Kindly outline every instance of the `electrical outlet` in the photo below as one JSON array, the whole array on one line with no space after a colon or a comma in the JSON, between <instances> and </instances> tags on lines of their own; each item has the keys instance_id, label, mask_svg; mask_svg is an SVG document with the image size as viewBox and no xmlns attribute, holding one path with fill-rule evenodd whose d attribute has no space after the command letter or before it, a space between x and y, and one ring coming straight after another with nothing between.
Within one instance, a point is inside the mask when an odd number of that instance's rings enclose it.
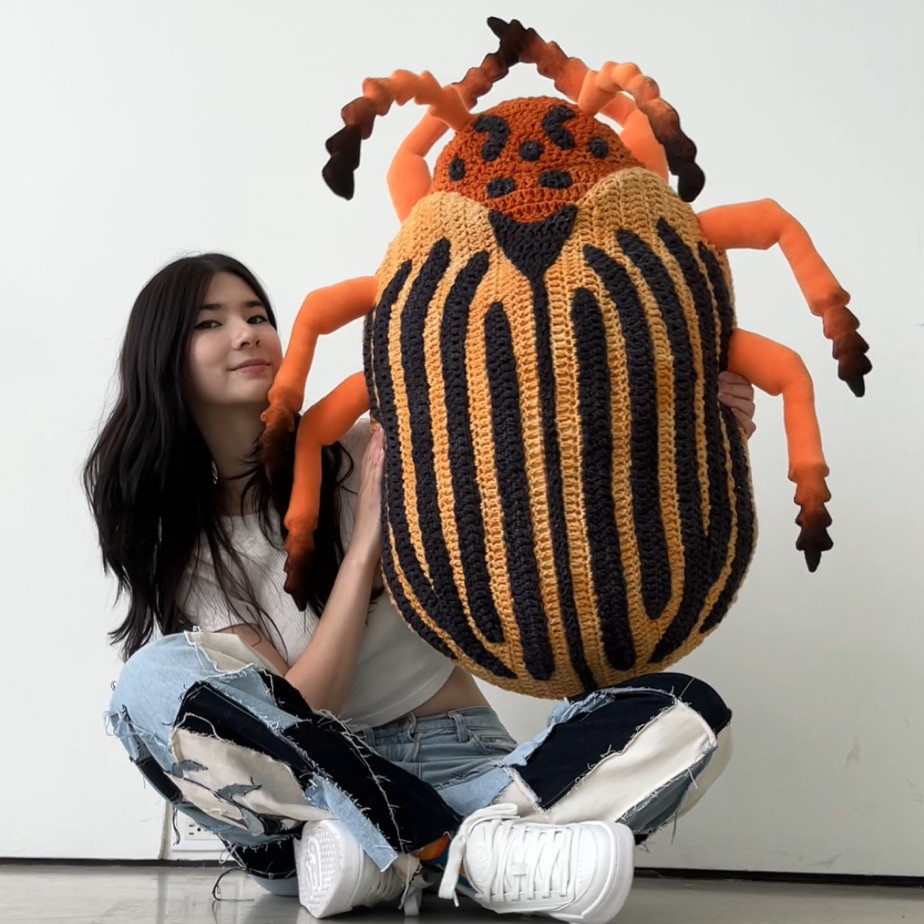
<instances>
[{"instance_id":1,"label":"electrical outlet","mask_svg":"<svg viewBox=\"0 0 924 924\"><path fill-rule=\"evenodd\" d=\"M226 849L222 842L213 834L204 828L197 822L187 817L181 813L177 813L176 820L177 829L179 833L179 840L174 844L171 838L171 848L173 852L221 852Z\"/></svg>"}]
</instances>

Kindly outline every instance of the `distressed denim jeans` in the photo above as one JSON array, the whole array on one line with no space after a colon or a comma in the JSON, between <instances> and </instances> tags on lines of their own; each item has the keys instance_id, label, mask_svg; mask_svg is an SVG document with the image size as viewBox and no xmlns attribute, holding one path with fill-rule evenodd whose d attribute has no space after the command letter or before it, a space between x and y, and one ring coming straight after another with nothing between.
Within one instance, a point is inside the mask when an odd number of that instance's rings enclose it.
<instances>
[{"instance_id":1,"label":"distressed denim jeans","mask_svg":"<svg viewBox=\"0 0 924 924\"><path fill-rule=\"evenodd\" d=\"M557 705L542 732L517 746L491 709L469 708L423 718L410 714L376 728L351 728L329 714L311 711L299 693L235 635L187 632L152 641L126 661L107 714L108 723L140 771L166 800L222 839L234 858L273 892L295 892L292 840L306 821L337 816L382 870L396 858L454 832L463 817L496 801L515 802L521 815L558 824L600 818L627 823L639 841L692 806L725 766L730 752L730 711L711 686L680 673L655 673Z\"/></svg>"}]
</instances>

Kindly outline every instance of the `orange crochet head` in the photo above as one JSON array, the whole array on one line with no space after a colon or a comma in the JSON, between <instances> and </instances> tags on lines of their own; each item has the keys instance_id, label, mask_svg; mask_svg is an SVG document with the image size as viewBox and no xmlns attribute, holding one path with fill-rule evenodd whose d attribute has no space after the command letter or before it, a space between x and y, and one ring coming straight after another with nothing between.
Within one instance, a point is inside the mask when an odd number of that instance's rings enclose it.
<instances>
[{"instance_id":1,"label":"orange crochet head","mask_svg":"<svg viewBox=\"0 0 924 924\"><path fill-rule=\"evenodd\" d=\"M577 201L602 178L620 169L642 166L629 152L613 129L560 98L538 97L507 101L475 117L467 129L458 132L442 151L435 165L432 190L457 192L522 222L532 222L547 218L563 205Z\"/></svg>"}]
</instances>

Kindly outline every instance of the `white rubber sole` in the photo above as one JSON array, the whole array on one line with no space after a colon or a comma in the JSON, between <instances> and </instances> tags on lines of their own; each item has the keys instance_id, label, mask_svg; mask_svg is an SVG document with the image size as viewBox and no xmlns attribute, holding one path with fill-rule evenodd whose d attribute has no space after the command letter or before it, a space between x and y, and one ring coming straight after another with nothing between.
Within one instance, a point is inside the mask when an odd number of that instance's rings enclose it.
<instances>
[{"instance_id":1,"label":"white rubber sole","mask_svg":"<svg viewBox=\"0 0 924 924\"><path fill-rule=\"evenodd\" d=\"M323 822L306 825L302 837L296 840L294 844L300 903L317 919L351 910L355 876L344 875L344 869L355 868L362 863L362 857L351 856L351 851L361 850L355 842L342 839L334 826Z\"/></svg>"},{"instance_id":2,"label":"white rubber sole","mask_svg":"<svg viewBox=\"0 0 924 924\"><path fill-rule=\"evenodd\" d=\"M607 924L615 918L624 905L630 892L634 877L635 838L631 830L626 825L617 824L613 827L606 825L614 850L615 859L607 885L602 893L600 901L580 914L571 916L555 916L562 920L583 922L583 924Z\"/></svg>"},{"instance_id":3,"label":"white rubber sole","mask_svg":"<svg viewBox=\"0 0 924 924\"><path fill-rule=\"evenodd\" d=\"M480 897L475 889L464 887L460 882L456 886L457 891L470 897L483 907L500 914L512 914L535 915L552 918L571 924L608 924L615 918L626 902L634 879L634 863L635 841L632 831L624 824L598 821L586 821L580 823L582 827L593 827L603 834L610 845L612 860L607 876L599 887L599 896L595 902L581 911L570 912L566 909L574 902L561 906L547 905L541 908L541 903L528 900L495 903Z\"/></svg>"}]
</instances>

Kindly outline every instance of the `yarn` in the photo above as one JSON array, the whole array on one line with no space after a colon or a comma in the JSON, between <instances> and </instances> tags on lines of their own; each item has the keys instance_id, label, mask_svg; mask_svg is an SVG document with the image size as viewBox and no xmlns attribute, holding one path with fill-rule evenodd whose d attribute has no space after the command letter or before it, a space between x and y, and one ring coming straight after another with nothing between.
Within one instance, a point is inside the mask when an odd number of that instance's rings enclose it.
<instances>
[{"instance_id":1,"label":"yarn","mask_svg":"<svg viewBox=\"0 0 924 924\"><path fill-rule=\"evenodd\" d=\"M719 404L717 379L735 323L727 262L701 234L695 214L656 175L636 164L611 129L558 99L523 99L488 110L447 146L435 165L434 191L414 206L378 272L383 297L365 321L366 371L372 413L386 430L384 574L397 606L410 625L473 671L501 686L538 696L572 695L666 667L696 647L722 620L744 576L756 537L746 446L731 414Z\"/></svg>"}]
</instances>

